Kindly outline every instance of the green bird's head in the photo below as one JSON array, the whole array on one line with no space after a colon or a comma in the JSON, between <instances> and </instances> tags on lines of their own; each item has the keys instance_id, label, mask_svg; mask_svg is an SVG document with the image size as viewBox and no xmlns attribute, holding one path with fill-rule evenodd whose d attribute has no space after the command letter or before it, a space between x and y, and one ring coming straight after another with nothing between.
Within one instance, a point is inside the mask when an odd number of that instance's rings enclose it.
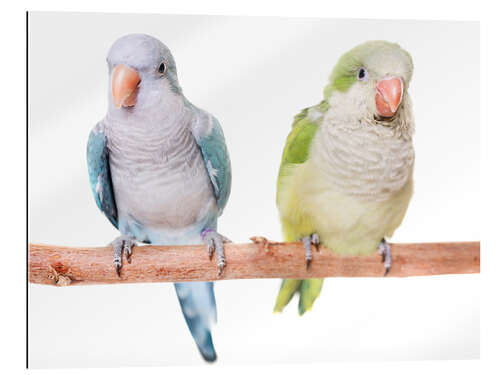
<instances>
[{"instance_id":1,"label":"green bird's head","mask_svg":"<svg viewBox=\"0 0 500 375\"><path fill-rule=\"evenodd\" d=\"M328 83L324 90L324 96L327 101L334 100L341 98L343 103L343 111L355 113L359 115L381 121L389 122L396 118L399 109L404 106L407 95L407 91L413 72L413 65L411 57L408 52L403 49L397 44L384 41L368 41L353 48L341 57L333 70Z\"/></svg>"}]
</instances>

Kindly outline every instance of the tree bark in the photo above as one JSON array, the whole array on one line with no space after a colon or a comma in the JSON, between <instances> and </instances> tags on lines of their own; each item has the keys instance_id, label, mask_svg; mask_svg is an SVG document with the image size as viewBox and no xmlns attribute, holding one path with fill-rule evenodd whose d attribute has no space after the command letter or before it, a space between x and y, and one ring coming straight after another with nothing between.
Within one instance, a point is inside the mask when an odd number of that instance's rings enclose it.
<instances>
[{"instance_id":1,"label":"tree bark","mask_svg":"<svg viewBox=\"0 0 500 375\"><path fill-rule=\"evenodd\" d=\"M65 247L36 244L29 244L29 281L33 283L63 286L68 285L156 282L210 281L234 279L279 278L368 277L382 277L385 270L380 256L377 252L364 256L340 256L322 247L319 252L313 251L313 260L308 270L305 265L305 255L302 243L281 243L271 242L261 237L252 237L254 243L238 244L228 243L225 247L227 266L219 278L215 258L210 261L205 246L138 246L134 247L130 265L124 257L120 278L113 267L113 252L111 247L89 248ZM456 242L454 243L435 243L391 244L392 256L392 267L387 277L427 276L431 275L480 273L480 242Z\"/></svg>"}]
</instances>

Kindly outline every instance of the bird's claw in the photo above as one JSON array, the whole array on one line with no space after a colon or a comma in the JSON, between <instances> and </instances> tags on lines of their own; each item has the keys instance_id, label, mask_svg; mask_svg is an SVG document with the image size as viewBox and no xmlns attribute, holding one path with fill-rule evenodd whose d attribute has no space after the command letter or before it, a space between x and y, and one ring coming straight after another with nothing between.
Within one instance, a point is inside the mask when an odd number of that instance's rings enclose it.
<instances>
[{"instance_id":1,"label":"bird's claw","mask_svg":"<svg viewBox=\"0 0 500 375\"><path fill-rule=\"evenodd\" d=\"M124 242L123 251L126 256L127 261L130 265L131 262L132 250L133 245L131 245L131 243L127 241Z\"/></svg>"},{"instance_id":2,"label":"bird's claw","mask_svg":"<svg viewBox=\"0 0 500 375\"><path fill-rule=\"evenodd\" d=\"M308 270L310 266L312 259L308 259L306 255L306 270Z\"/></svg>"},{"instance_id":3,"label":"bird's claw","mask_svg":"<svg viewBox=\"0 0 500 375\"><path fill-rule=\"evenodd\" d=\"M378 251L381 256L382 261L384 264L385 269L384 276L386 276L389 272L391 268L392 263L392 259L391 250L389 243L388 244L384 238L380 243L378 247Z\"/></svg>"},{"instance_id":4,"label":"bird's claw","mask_svg":"<svg viewBox=\"0 0 500 375\"><path fill-rule=\"evenodd\" d=\"M213 254L216 253L217 260L218 276L221 276L226 265L226 262L224 248L224 243L232 242L229 239L222 235L211 229L207 229L202 232L202 239L206 245L210 261L213 257Z\"/></svg>"},{"instance_id":5,"label":"bird's claw","mask_svg":"<svg viewBox=\"0 0 500 375\"><path fill-rule=\"evenodd\" d=\"M312 261L312 250L311 248L313 244L318 252L319 250L319 242L320 244L319 235L316 233L312 234L312 235L302 238L302 241L304 245L305 250L306 268L308 270Z\"/></svg>"},{"instance_id":6,"label":"bird's claw","mask_svg":"<svg viewBox=\"0 0 500 375\"><path fill-rule=\"evenodd\" d=\"M211 260L212 260L215 249L215 245L214 245L213 241L210 241L210 244L207 245L207 249L210 261Z\"/></svg>"},{"instance_id":7,"label":"bird's claw","mask_svg":"<svg viewBox=\"0 0 500 375\"><path fill-rule=\"evenodd\" d=\"M119 278L121 276L122 260L122 256L124 253L129 264L131 262L132 248L137 244L134 238L128 235L122 235L114 240L111 244L113 248L113 252L114 256L113 261L114 267Z\"/></svg>"},{"instance_id":8,"label":"bird's claw","mask_svg":"<svg viewBox=\"0 0 500 375\"><path fill-rule=\"evenodd\" d=\"M319 252L319 247L320 243L319 236L317 233L315 233L311 235L311 241L312 243L315 247L317 252Z\"/></svg>"},{"instance_id":9,"label":"bird's claw","mask_svg":"<svg viewBox=\"0 0 500 375\"><path fill-rule=\"evenodd\" d=\"M226 265L226 263L225 259L219 259L218 264L217 262L218 270L218 276L221 276Z\"/></svg>"}]
</instances>

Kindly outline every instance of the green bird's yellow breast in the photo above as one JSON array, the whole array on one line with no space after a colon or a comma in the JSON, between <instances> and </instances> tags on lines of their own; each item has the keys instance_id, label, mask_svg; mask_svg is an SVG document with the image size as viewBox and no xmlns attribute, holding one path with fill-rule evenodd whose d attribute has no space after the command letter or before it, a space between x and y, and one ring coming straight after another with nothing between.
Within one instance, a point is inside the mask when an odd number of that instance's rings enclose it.
<instances>
[{"instance_id":1,"label":"green bird's yellow breast","mask_svg":"<svg viewBox=\"0 0 500 375\"><path fill-rule=\"evenodd\" d=\"M404 218L413 190L413 182L410 177L403 188L397 193L385 200L367 200L335 190L322 175L321 170L308 162L294 167L292 172L286 177L285 187L279 190L278 204L284 236L287 241L293 241L316 232L319 236L322 244L336 253L354 255L371 253L376 249L382 238L391 237Z\"/></svg>"},{"instance_id":2,"label":"green bird's yellow breast","mask_svg":"<svg viewBox=\"0 0 500 375\"><path fill-rule=\"evenodd\" d=\"M317 232L323 245L340 254L366 254L375 250L382 239L393 235L395 230L401 223L408 207L413 190L413 170L414 152L411 139L395 136L392 130L384 127L339 125L329 126L328 113L311 142L307 160L301 163L293 163L283 164L279 179L277 199L284 236L287 241L293 241Z\"/></svg>"}]
</instances>

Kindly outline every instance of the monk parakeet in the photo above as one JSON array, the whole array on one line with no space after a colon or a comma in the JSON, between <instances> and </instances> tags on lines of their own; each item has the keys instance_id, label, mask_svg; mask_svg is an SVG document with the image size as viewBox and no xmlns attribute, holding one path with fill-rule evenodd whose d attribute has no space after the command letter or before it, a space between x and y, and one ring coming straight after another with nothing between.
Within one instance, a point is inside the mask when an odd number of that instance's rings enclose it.
<instances>
[{"instance_id":1,"label":"monk parakeet","mask_svg":"<svg viewBox=\"0 0 500 375\"><path fill-rule=\"evenodd\" d=\"M277 202L284 236L287 241L303 241L307 268L312 260L312 247L321 244L337 254L354 255L369 254L378 249L381 254L387 274L391 266L390 246L385 239L391 237L404 218L413 190L414 149L412 142L414 122L408 88L412 77L413 67L411 56L398 45L384 41L368 41L347 52L339 59L324 90L324 99L317 105L305 109L296 116L283 152L277 187ZM296 292L300 295L299 315L310 309L322 288L323 279L283 280L274 308L274 312L281 312Z\"/></svg>"},{"instance_id":2,"label":"monk parakeet","mask_svg":"<svg viewBox=\"0 0 500 375\"><path fill-rule=\"evenodd\" d=\"M228 240L217 232L217 221L227 202L231 185L231 173L230 162L221 126L215 117L191 104L184 95L178 81L175 62L169 49L160 41L148 35L132 34L120 38L111 46L107 58L109 73L108 111L106 115L91 131L87 147L87 158L91 187L97 206L122 234L112 242L115 266L119 278L124 254L129 262L133 246L138 242L162 245L206 244L210 258L215 251L220 274L225 266L224 243ZM186 322L203 358L208 361L215 361L216 355L212 341L211 326L216 320L216 307L212 282L175 283L175 287Z\"/></svg>"}]
</instances>

